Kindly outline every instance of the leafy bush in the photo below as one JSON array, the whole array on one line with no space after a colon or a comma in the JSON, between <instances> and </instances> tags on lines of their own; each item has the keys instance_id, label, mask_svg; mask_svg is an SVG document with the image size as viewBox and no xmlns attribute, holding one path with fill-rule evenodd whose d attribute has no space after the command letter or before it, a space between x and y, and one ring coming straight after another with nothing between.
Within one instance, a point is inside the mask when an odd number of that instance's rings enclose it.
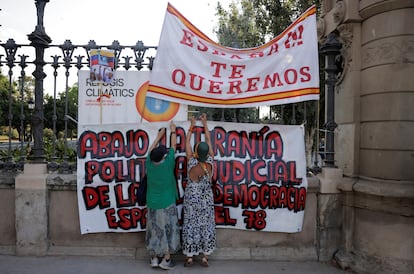
<instances>
[{"instance_id":1,"label":"leafy bush","mask_svg":"<svg viewBox=\"0 0 414 274\"><path fill-rule=\"evenodd\" d=\"M66 160L71 163L76 163L77 159L76 142L72 141L66 141L66 151L65 148L65 142L63 138L53 140L53 130L46 128L45 127L44 132L43 140L45 157L47 162L55 161L60 163ZM11 156L14 162L19 162L22 155L30 160L30 158L32 151L33 142L24 144L22 153L21 142L12 142ZM0 151L0 159L4 162L8 161L8 146L1 148ZM55 144L55 146L52 145Z\"/></svg>"},{"instance_id":2,"label":"leafy bush","mask_svg":"<svg viewBox=\"0 0 414 274\"><path fill-rule=\"evenodd\" d=\"M68 162L76 162L77 158L77 155L76 146L71 146L68 142L67 140L66 145L66 152L65 150L65 142L64 138L59 138L55 140L55 147L53 147L53 132L52 130L52 135L48 134L44 134L44 147L46 158L47 161L50 162L54 159L51 158L56 157L55 161L59 162L63 162L65 154L66 153L66 157Z\"/></svg>"}]
</instances>

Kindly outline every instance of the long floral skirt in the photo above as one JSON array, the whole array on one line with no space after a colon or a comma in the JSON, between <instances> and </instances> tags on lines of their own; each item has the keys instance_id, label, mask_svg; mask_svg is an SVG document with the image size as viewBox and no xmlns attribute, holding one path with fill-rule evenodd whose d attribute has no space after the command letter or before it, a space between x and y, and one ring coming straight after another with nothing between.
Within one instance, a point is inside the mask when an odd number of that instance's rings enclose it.
<instances>
[{"instance_id":1,"label":"long floral skirt","mask_svg":"<svg viewBox=\"0 0 414 274\"><path fill-rule=\"evenodd\" d=\"M150 256L155 256L162 257L168 252L171 254L177 253L176 252L181 249L180 238L180 229L178 220L177 209L175 203L167 208L163 209L154 209L148 208L147 215L146 238L146 247L150 254Z\"/></svg>"},{"instance_id":2,"label":"long floral skirt","mask_svg":"<svg viewBox=\"0 0 414 274\"><path fill-rule=\"evenodd\" d=\"M201 181L196 183L190 182L187 185L185 191L183 205L183 223L182 240L183 254L187 256L193 256L201 254L210 255L216 247L216 231L213 194L209 181Z\"/></svg>"}]
</instances>

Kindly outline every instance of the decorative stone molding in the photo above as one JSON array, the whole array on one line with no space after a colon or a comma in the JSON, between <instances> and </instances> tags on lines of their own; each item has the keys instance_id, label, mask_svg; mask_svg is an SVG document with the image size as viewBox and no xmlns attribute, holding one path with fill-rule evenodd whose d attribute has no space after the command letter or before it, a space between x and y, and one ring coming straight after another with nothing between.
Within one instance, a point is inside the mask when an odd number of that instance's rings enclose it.
<instances>
[{"instance_id":1,"label":"decorative stone molding","mask_svg":"<svg viewBox=\"0 0 414 274\"><path fill-rule=\"evenodd\" d=\"M331 9L331 0L322 0L320 4L321 4L321 16L323 16L328 13Z\"/></svg>"},{"instance_id":2,"label":"decorative stone molding","mask_svg":"<svg viewBox=\"0 0 414 274\"><path fill-rule=\"evenodd\" d=\"M318 19L317 28L318 38L320 43L324 42L326 35L334 31L338 33L339 39L342 44L341 54L337 58L336 62L338 67L337 82L336 81L337 91L340 91L341 84L349 68L352 61L351 47L353 36L353 28L352 24L344 24L344 19L345 21L347 11L346 2L342 0L338 0L335 2L326 0L321 2L324 3L324 8L327 13L326 15L322 16ZM334 2L332 9L327 10L327 5L331 6Z\"/></svg>"},{"instance_id":3,"label":"decorative stone molding","mask_svg":"<svg viewBox=\"0 0 414 274\"><path fill-rule=\"evenodd\" d=\"M414 186L413 181L403 181L387 180L363 176L359 175L358 178L350 178L339 181L338 186L338 190L345 192L353 192L362 195L369 195L373 196L400 199L414 199ZM412 204L404 210L410 209L410 216L414 216L414 204ZM403 206L396 203L398 207Z\"/></svg>"},{"instance_id":4,"label":"decorative stone molding","mask_svg":"<svg viewBox=\"0 0 414 274\"><path fill-rule=\"evenodd\" d=\"M345 17L346 13L346 6L344 2L342 1L337 1L334 8L333 13L333 19L335 23L339 25L340 24L342 23Z\"/></svg>"},{"instance_id":5,"label":"decorative stone molding","mask_svg":"<svg viewBox=\"0 0 414 274\"><path fill-rule=\"evenodd\" d=\"M337 76L337 81L336 85L339 86L342 82L347 73L348 72L352 62L352 56L351 49L353 37L353 25L351 24L343 24L339 26L338 26L337 30L339 31L339 39L342 44L340 59L338 59L338 63L340 64L341 69Z\"/></svg>"},{"instance_id":6,"label":"decorative stone molding","mask_svg":"<svg viewBox=\"0 0 414 274\"><path fill-rule=\"evenodd\" d=\"M386 12L399 9L404 9L408 8L409 9L414 7L414 1L410 0L393 0L381 1L378 0L374 1L360 1L359 9L359 13L362 18L365 19Z\"/></svg>"},{"instance_id":7,"label":"decorative stone molding","mask_svg":"<svg viewBox=\"0 0 414 274\"><path fill-rule=\"evenodd\" d=\"M325 35L326 27L325 19L323 18L319 18L317 21L317 33L319 42L322 43L324 39Z\"/></svg>"},{"instance_id":8,"label":"decorative stone molding","mask_svg":"<svg viewBox=\"0 0 414 274\"><path fill-rule=\"evenodd\" d=\"M326 36L333 31L340 22L342 22L345 16L345 5L342 0L339 0L333 8L333 0L323 0L321 3L321 14L318 19L317 26L317 31L319 42L322 43L324 42Z\"/></svg>"},{"instance_id":9,"label":"decorative stone molding","mask_svg":"<svg viewBox=\"0 0 414 274\"><path fill-rule=\"evenodd\" d=\"M385 39L380 42L374 42L367 46L362 49L362 67L365 68L385 64L413 63L414 63L414 37L402 37L398 39Z\"/></svg>"},{"instance_id":10,"label":"decorative stone molding","mask_svg":"<svg viewBox=\"0 0 414 274\"><path fill-rule=\"evenodd\" d=\"M320 42L324 41L325 37L328 33L326 32L334 32L332 31L338 32L339 40L342 44L341 52L339 56L337 56L336 63L339 71L337 75L336 89L338 93L341 89L341 84L347 73L348 72L352 62L352 53L351 51L352 41L354 37L353 32L353 24L349 22L345 22L347 10L346 2L342 0L337 0L334 7L325 16L319 18L317 28L318 38ZM328 1L323 1L326 5L327 3L332 4Z\"/></svg>"}]
</instances>

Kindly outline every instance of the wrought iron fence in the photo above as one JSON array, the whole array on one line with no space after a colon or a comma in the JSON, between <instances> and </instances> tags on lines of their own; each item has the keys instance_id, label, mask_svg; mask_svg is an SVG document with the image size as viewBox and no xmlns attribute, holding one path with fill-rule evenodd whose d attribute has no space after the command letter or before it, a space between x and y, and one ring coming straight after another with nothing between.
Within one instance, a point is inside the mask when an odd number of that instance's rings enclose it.
<instances>
[{"instance_id":1,"label":"wrought iron fence","mask_svg":"<svg viewBox=\"0 0 414 274\"><path fill-rule=\"evenodd\" d=\"M0 68L3 74L7 72L8 84L7 141L0 144L1 158L0 169L6 172L22 171L29 151L29 160L35 163L47 163L49 170L69 173L76 170L76 142L68 138L68 124L76 121L76 113L68 113L68 90L77 80L78 70L89 68L89 52L93 49L112 49L115 53L115 69L126 70L151 70L157 49L157 46L146 46L142 41L138 41L135 45L123 46L116 40L110 45L98 45L92 40L86 45L75 45L68 39L62 44L51 44L51 40L45 32L43 25L43 19L44 7L48 1L42 0L36 0L38 21L34 31L28 35L31 44L16 44L12 38L0 44ZM59 91L65 92L65 107L63 119L64 123L63 137L58 141L56 137L57 109L56 103L57 97ZM303 120L297 122L296 115L296 104L280 106L280 113L283 119L283 112L289 106L291 120L287 123L296 124L308 123L309 118L306 101L303 105ZM44 91L53 97L53 114L49 117L44 117ZM34 98L24 90L27 71L31 71L35 79L34 90ZM45 142L44 133L44 119L52 119L52 131L50 143ZM19 119L20 135L19 141L13 141L13 122L17 115ZM333 136L329 135L327 146L330 150L328 160L328 164L333 164ZM334 44L334 52L325 47L326 55L335 56L339 50L338 45ZM13 86L18 78L19 98L13 97ZM332 133L335 125L332 115L330 117L330 129ZM335 85L331 75L329 84L331 92ZM45 156L45 145L50 151L50 157ZM15 105L19 106L19 114L12 112L16 109ZM30 127L30 133L26 135L28 123ZM30 118L29 124L25 114L29 114ZM75 160L70 160L74 150ZM330 67L328 73L335 73ZM333 105L332 97L329 102ZM318 137L315 143L317 148Z\"/></svg>"},{"instance_id":2,"label":"wrought iron fence","mask_svg":"<svg viewBox=\"0 0 414 274\"><path fill-rule=\"evenodd\" d=\"M70 156L76 155L76 141L70 140L72 136L69 136L68 127L69 123L77 123L77 113L68 113L68 91L77 80L78 70L89 69L89 53L91 49L112 49L115 53L115 69L120 70L151 70L157 47L144 45L143 41L138 41L135 45L127 46L120 45L118 41L113 41L112 45L97 45L92 39L87 45L74 45L69 39L59 45L49 45L44 50L44 60L35 60L33 51L36 50L34 45L24 44L16 44L12 38L5 43L0 43L0 67L2 71L8 78L8 113L7 142L0 143L0 149L3 153L0 169L7 172L23 169L26 157L31 152L31 161L40 162L47 162L49 171L59 171L65 173L73 172L76 168L76 163ZM279 106L281 115L290 107L290 124L303 123L307 121L307 111L306 104L303 104L303 120L297 121L296 114L297 103L289 105ZM35 85L34 95L35 103L31 93L24 90L26 76L30 70L38 83L39 77L42 82L41 91L35 89L40 85ZM53 97L53 114L49 117L44 117L44 92ZM58 93L65 93L65 108L63 117L58 117L56 102ZM44 119L52 120L52 133L49 142L44 135ZM20 127L18 139L14 138L12 130L16 127L16 113L12 112L17 106L21 107L18 115ZM64 120L64 129L62 138L58 141L56 124L59 118ZM18 79L19 98L13 98L13 84ZM28 127L32 131L37 123L42 125L40 131L34 132L27 132ZM42 72L39 72L37 62L43 63ZM269 113L269 119L275 121L274 117ZM45 147L47 148L48 156L45 155ZM40 139L40 142L32 142Z\"/></svg>"},{"instance_id":3,"label":"wrought iron fence","mask_svg":"<svg viewBox=\"0 0 414 274\"><path fill-rule=\"evenodd\" d=\"M7 155L3 155L3 160L0 166L4 171L22 170L29 149L41 149L40 154L34 155L31 160L39 162L45 160L44 151L44 138L33 133L34 141L41 137L43 142L31 144L31 133L27 137L26 126L28 122L27 115L27 109L37 111L37 117L35 112L29 124L33 124L32 130L36 122L40 123L39 119L52 119L53 127L51 155L48 164L49 170L54 171L58 169L62 172L72 172L76 167L69 160L69 151L73 150L74 144L68 139L72 136L68 136L68 123L77 123L76 113L68 113L68 92L71 86L76 82L78 71L89 67L89 53L91 49L100 49L104 48L113 50L115 54L115 68L123 70L138 70L151 69L157 47L144 45L143 41L138 41L135 45L127 46L120 45L118 41L113 41L112 45L97 45L92 39L87 45L74 45L69 39L60 45L48 45L44 52L45 58L37 61L43 63L44 73L40 72L36 66L36 62L31 51L36 50L34 45L26 45L16 44L12 38L5 43L0 43L5 54L0 54L0 65L2 69L2 73L8 75L8 116L7 143L0 144L0 150L7 151ZM33 76L37 79L46 79L42 86L47 93L53 97L53 117L44 117L43 108L43 93L38 92L35 85L34 93L36 99L40 102L31 109L32 103L32 97L24 91L26 72L34 68ZM57 114L56 103L58 92L64 92L65 94L64 126L63 139L63 154L58 157L57 152L58 141L56 137L56 130ZM20 138L15 142L12 131L15 126L13 109L17 109L15 105L20 106ZM19 98L13 98L13 83L18 79ZM64 82L63 86L58 84ZM48 78L49 74L53 78Z\"/></svg>"}]
</instances>

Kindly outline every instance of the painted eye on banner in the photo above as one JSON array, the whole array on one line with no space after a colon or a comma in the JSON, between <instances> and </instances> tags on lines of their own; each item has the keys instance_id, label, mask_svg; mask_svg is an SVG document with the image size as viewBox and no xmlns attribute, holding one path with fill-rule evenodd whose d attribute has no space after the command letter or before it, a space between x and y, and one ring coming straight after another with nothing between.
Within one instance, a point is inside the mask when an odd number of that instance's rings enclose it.
<instances>
[{"instance_id":1,"label":"painted eye on banner","mask_svg":"<svg viewBox=\"0 0 414 274\"><path fill-rule=\"evenodd\" d=\"M158 99L151 97L145 97L149 86L149 80L142 85L138 88L137 94L135 98L135 102L138 113L140 114L142 118L150 122L155 122L168 121L172 120L177 113L180 105L177 103L172 102Z\"/></svg>"}]
</instances>

